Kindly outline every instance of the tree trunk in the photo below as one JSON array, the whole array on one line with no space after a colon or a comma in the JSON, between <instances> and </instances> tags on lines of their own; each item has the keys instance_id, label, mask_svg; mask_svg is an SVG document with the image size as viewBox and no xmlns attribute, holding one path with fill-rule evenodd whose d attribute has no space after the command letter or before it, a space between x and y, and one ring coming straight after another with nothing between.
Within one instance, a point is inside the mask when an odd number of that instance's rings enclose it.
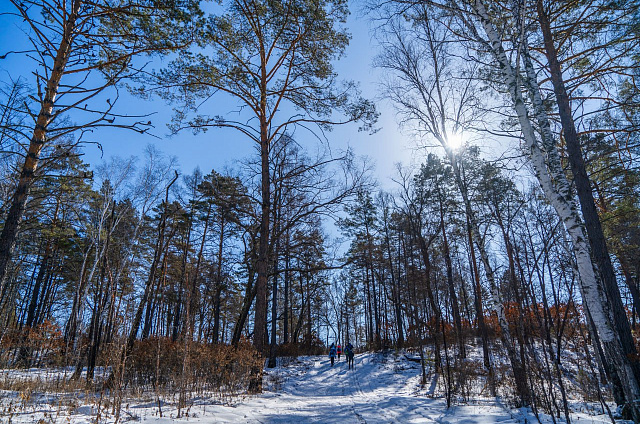
<instances>
[{"instance_id":1,"label":"tree trunk","mask_svg":"<svg viewBox=\"0 0 640 424\"><path fill-rule=\"evenodd\" d=\"M373 335L374 330L372 309L371 292L371 286L369 276L369 266L367 262L364 270L365 274L364 283L365 283L366 301L364 302L365 310L365 314L367 321L367 340L370 345L373 340L374 336Z\"/></svg>"},{"instance_id":2,"label":"tree trunk","mask_svg":"<svg viewBox=\"0 0 640 424\"><path fill-rule=\"evenodd\" d=\"M485 245L481 235L479 227L469 199L467 188L462 178L461 170L456 157L455 153L450 146L445 143L443 146L451 163L453 170L456 183L462 195L466 214L472 235L472 239L478 248L489 286L490 301L492 309L496 314L501 331L502 343L507 352L515 380L517 393L520 399L521 405L529 405L532 399L530 389L527 383L527 379L525 365L518 356L513 343L513 339L507 319L499 288L497 284Z\"/></svg>"},{"instance_id":3,"label":"tree trunk","mask_svg":"<svg viewBox=\"0 0 640 424\"><path fill-rule=\"evenodd\" d=\"M161 252L163 248L167 214L167 209L169 190L178 178L178 173L176 170L175 176L166 189L164 208L162 219L159 224L158 237L154 251L154 256L146 283L144 291L137 308L127 339L126 344L122 350L120 360L105 382L105 387L113 387L116 376L122 376L123 367L127 357L128 357L133 349L139 328L141 323L145 305L149 298L155 277Z\"/></svg>"},{"instance_id":4,"label":"tree trunk","mask_svg":"<svg viewBox=\"0 0 640 424\"><path fill-rule=\"evenodd\" d=\"M440 372L442 363L441 358L440 334L442 328L440 324L441 319L441 313L440 308L435 298L431 280L431 264L428 249L428 245L422 234L422 230L418 227L414 229L419 243L425 269L424 273L425 277L426 288L429 305L434 315L435 322L431 330L434 340L434 348L435 372Z\"/></svg>"},{"instance_id":5,"label":"tree trunk","mask_svg":"<svg viewBox=\"0 0 640 424\"><path fill-rule=\"evenodd\" d=\"M49 262L51 255L51 241L47 240L38 271L31 293L25 325L23 328L21 339L22 339L22 345L20 348L18 359L18 363L25 368L29 368L31 364L32 349L27 346L27 334L34 325L38 303L40 296L42 284L49 270Z\"/></svg>"},{"instance_id":6,"label":"tree trunk","mask_svg":"<svg viewBox=\"0 0 640 424\"><path fill-rule=\"evenodd\" d=\"M107 255L111 238L111 230L107 236L105 247L105 254L103 255L99 279L99 285L97 293L94 298L94 304L92 316L90 324L89 343L87 347L87 371L86 378L88 384L93 380L98 353L103 336L104 323L103 320L103 312L111 295L111 278L106 279L108 264L108 259ZM113 225L115 210L115 201L111 216L111 221ZM78 363L80 370L83 359L81 357Z\"/></svg>"},{"instance_id":7,"label":"tree trunk","mask_svg":"<svg viewBox=\"0 0 640 424\"><path fill-rule=\"evenodd\" d=\"M28 150L13 197L0 237L0 311L8 293L11 289L7 280L7 272L15 246L17 235L23 216L26 204L39 162L40 155L47 140L47 127L51 123L57 94L62 76L68 61L72 45L77 16L82 2L78 0L74 0L71 11L66 20L62 36L45 89L44 96L35 124Z\"/></svg>"},{"instance_id":8,"label":"tree trunk","mask_svg":"<svg viewBox=\"0 0 640 424\"><path fill-rule=\"evenodd\" d=\"M628 358L635 358L637 354L630 327L621 298L613 267L606 243L600 219L598 215L591 185L586 169L580 144L572 115L571 106L566 90L548 18L542 0L537 0L537 9L544 41L545 51L548 61L553 86L567 149L568 157L580 205L586 231L594 263L594 270L604 286L605 292L613 312L613 322L621 342L624 355ZM636 383L640 380L640 368L637 361L631 361ZM640 418L640 411L638 411L636 418ZM627 401L635 403L635 398Z\"/></svg>"},{"instance_id":9,"label":"tree trunk","mask_svg":"<svg viewBox=\"0 0 640 424\"><path fill-rule=\"evenodd\" d=\"M218 343L220 339L220 323L221 301L221 297L223 285L223 275L222 271L223 265L224 230L225 222L224 211L220 211L220 231L218 243L218 256L217 254L218 266L216 277L214 299L214 315L213 338L213 343Z\"/></svg>"},{"instance_id":10,"label":"tree trunk","mask_svg":"<svg viewBox=\"0 0 640 424\"><path fill-rule=\"evenodd\" d=\"M443 199L439 198L440 222L443 239L443 253L445 261L448 287L451 301L454 320L457 332L458 346L458 354L461 358L465 358L466 354L464 342L464 338L460 313L453 277L453 272L449 246L444 219Z\"/></svg>"},{"instance_id":11,"label":"tree trunk","mask_svg":"<svg viewBox=\"0 0 640 424\"><path fill-rule=\"evenodd\" d=\"M269 146L267 136L267 124L265 119L261 124L261 191L262 195L261 204L261 216L257 270L256 295L256 301L254 313L254 338L253 343L260 357L264 355L265 351L267 316L267 301L268 267L269 260L268 256L269 244L270 202ZM250 393L262 393L262 366L256 366L251 369Z\"/></svg>"},{"instance_id":12,"label":"tree trunk","mask_svg":"<svg viewBox=\"0 0 640 424\"><path fill-rule=\"evenodd\" d=\"M481 334L483 354L484 366L489 376L489 381L491 393L495 396L495 382L493 378L493 370L490 357L488 333L484 317L484 312L482 302L482 287L480 283L480 278L472 235L471 225L468 217L466 217L468 242L469 248L470 271L472 272L474 303L476 311L477 323Z\"/></svg>"},{"instance_id":13,"label":"tree trunk","mask_svg":"<svg viewBox=\"0 0 640 424\"><path fill-rule=\"evenodd\" d=\"M625 282L628 288L632 298L633 306L635 310L636 314L640 313L640 291L636 282L632 277L629 264L623 254L617 255L620 264L621 270L625 279Z\"/></svg>"},{"instance_id":14,"label":"tree trunk","mask_svg":"<svg viewBox=\"0 0 640 424\"><path fill-rule=\"evenodd\" d=\"M256 289L254 285L255 273L252 267L248 267L248 275L247 284L245 290L245 294L241 311L237 318L232 339L231 344L235 346L239 343L242 333L254 299L256 295Z\"/></svg>"},{"instance_id":15,"label":"tree trunk","mask_svg":"<svg viewBox=\"0 0 640 424\"><path fill-rule=\"evenodd\" d=\"M269 355L268 367L273 369L276 365L276 354L277 332L277 306L278 286L279 268L280 242L280 237L277 237L275 241L275 246L273 278L272 300L271 323L271 337ZM274 210L274 225L276 229L275 233L278 234L279 232L280 206L280 202L276 200L276 204Z\"/></svg>"},{"instance_id":16,"label":"tree trunk","mask_svg":"<svg viewBox=\"0 0 640 424\"><path fill-rule=\"evenodd\" d=\"M284 283L284 290L283 321L283 341L286 345L289 341L289 294L290 280L289 282L290 274L289 267L290 263L290 259L289 246L290 242L289 235L289 229L287 226L287 236L285 248L285 260Z\"/></svg>"},{"instance_id":17,"label":"tree trunk","mask_svg":"<svg viewBox=\"0 0 640 424\"><path fill-rule=\"evenodd\" d=\"M403 323L400 299L399 298L399 289L393 262L393 258L391 250L388 222L385 221L385 241L391 277L392 288L391 293L396 322L397 332L397 347L402 348L404 344L404 334Z\"/></svg>"},{"instance_id":18,"label":"tree trunk","mask_svg":"<svg viewBox=\"0 0 640 424\"><path fill-rule=\"evenodd\" d=\"M311 284L310 272L306 272L306 282L307 300L306 307L307 317L306 322L307 326L306 337L309 349L311 347L312 341L312 325L311 302L311 291L310 282Z\"/></svg>"},{"instance_id":19,"label":"tree trunk","mask_svg":"<svg viewBox=\"0 0 640 424\"><path fill-rule=\"evenodd\" d=\"M266 341L267 297L270 228L271 194L269 164L269 131L267 118L266 89L267 82L266 69L266 63L262 65L260 105L260 147L261 169L261 206L260 229L257 265L256 299L254 323L254 345L260 355L264 355L264 348Z\"/></svg>"},{"instance_id":20,"label":"tree trunk","mask_svg":"<svg viewBox=\"0 0 640 424\"><path fill-rule=\"evenodd\" d=\"M580 285L583 299L590 312L601 341L604 353L611 363L612 368L617 370L627 400L640 399L640 391L629 359L624 355L621 343L612 325L612 314L602 286L596 279L583 226L572 200L570 187L562 169L549 124L541 99L534 70L524 54L527 77L525 82L529 89L540 128L540 132L548 160L537 144L536 133L529 118L525 103L519 91L520 84L516 73L510 63L502 46L500 36L492 25L482 3L478 0L474 5L483 27L489 39L493 54L499 66L512 99L514 109L518 117L524 139L530 151L530 158L543 191L563 222L572 239L580 277ZM640 419L637 407L632 406L634 419Z\"/></svg>"},{"instance_id":21,"label":"tree trunk","mask_svg":"<svg viewBox=\"0 0 640 424\"><path fill-rule=\"evenodd\" d=\"M189 316L189 331L192 336L194 334L195 324L195 320L197 305L197 296L199 285L198 283L200 278L200 268L205 244L209 226L209 222L211 214L211 204L209 204L207 210L207 214L205 218L204 228L198 253L195 267L190 289L190 297L188 305L187 313Z\"/></svg>"}]
</instances>

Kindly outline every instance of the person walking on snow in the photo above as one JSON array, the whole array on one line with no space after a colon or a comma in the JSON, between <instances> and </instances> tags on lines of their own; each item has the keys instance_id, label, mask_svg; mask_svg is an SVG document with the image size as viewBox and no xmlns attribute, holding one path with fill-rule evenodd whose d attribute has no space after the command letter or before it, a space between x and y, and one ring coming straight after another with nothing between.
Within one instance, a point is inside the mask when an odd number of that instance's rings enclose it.
<instances>
[{"instance_id":1,"label":"person walking on snow","mask_svg":"<svg viewBox=\"0 0 640 424\"><path fill-rule=\"evenodd\" d=\"M342 348L340 344L338 344L337 347L337 359L339 362L340 358L340 357L342 353Z\"/></svg>"},{"instance_id":2,"label":"person walking on snow","mask_svg":"<svg viewBox=\"0 0 640 424\"><path fill-rule=\"evenodd\" d=\"M354 368L354 354L353 347L351 343L348 343L345 347L344 351L348 365L348 369Z\"/></svg>"},{"instance_id":3,"label":"person walking on snow","mask_svg":"<svg viewBox=\"0 0 640 424\"><path fill-rule=\"evenodd\" d=\"M334 366L334 362L336 355L337 351L336 347L334 343L332 343L330 347L329 354L330 359L331 363L331 366Z\"/></svg>"}]
</instances>

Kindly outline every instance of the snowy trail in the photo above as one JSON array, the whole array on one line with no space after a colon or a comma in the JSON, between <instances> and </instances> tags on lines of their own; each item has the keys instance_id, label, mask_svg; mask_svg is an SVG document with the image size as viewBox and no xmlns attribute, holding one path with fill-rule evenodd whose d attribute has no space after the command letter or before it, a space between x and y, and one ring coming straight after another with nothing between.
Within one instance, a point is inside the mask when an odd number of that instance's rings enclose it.
<instances>
[{"instance_id":1,"label":"snowy trail","mask_svg":"<svg viewBox=\"0 0 640 424\"><path fill-rule=\"evenodd\" d=\"M189 422L216 423L230 423L241 422L270 424L299 423L352 423L356 424L391 423L512 423L521 422L499 407L475 406L456 407L447 411L444 402L439 399L431 399L415 393L420 372L415 365L401 360L400 365L392 360L387 361L381 355L365 354L356 357L355 370L349 370L344 359L331 368L328 358L312 357L301 358L296 364L270 371L267 379L276 375L283 380L280 390L268 391L260 396L248 398L233 407L207 405L206 416L199 414L197 405L191 410L198 415ZM173 420L147 417L148 422L169 423Z\"/></svg>"},{"instance_id":2,"label":"snowy trail","mask_svg":"<svg viewBox=\"0 0 640 424\"><path fill-rule=\"evenodd\" d=\"M355 370L348 370L346 362L342 360L331 367L329 361L322 358L306 358L300 363L303 369L307 367L307 372L295 379L290 379L284 386L282 391L272 398L267 394L267 402L264 397L248 400L247 404L257 402L262 406L252 410L260 411L259 415L242 417L250 421L266 423L287 423L298 422L321 423L387 423L410 422L436 422L416 412L409 414L410 410L397 411L398 407L404 404L403 409L415 409L416 397L410 394L408 390L394 382L390 375L380 375L381 364L376 362L374 355L363 355L357 358ZM277 399L281 407L275 409L271 399ZM218 417L219 422L225 422L225 417ZM312 361L312 365L308 366L308 361Z\"/></svg>"},{"instance_id":3,"label":"snowy trail","mask_svg":"<svg viewBox=\"0 0 640 424\"><path fill-rule=\"evenodd\" d=\"M429 388L419 388L420 371L419 365L400 356L375 354L362 354L355 357L355 370L348 370L344 358L332 368L327 357L303 357L265 372L265 393L236 400L233 406L225 405L200 397L190 409L188 417L177 419L175 405L167 404L163 405L163 417L159 416L155 402L133 403L124 407L123 419L131 418L136 422L167 424L176 422L209 424L227 423L300 424L306 423L347 424L423 423L454 424L501 424L522 423L526 421L522 412L507 410L492 399L482 399L480 404L458 405L447 410L444 399L431 398L426 395ZM89 406L81 406L69 414L56 414L56 420L51 420L51 412L44 422L53 423L89 424L96 421L95 411ZM29 412L13 415L12 422L16 424L37 422L44 414L34 409ZM606 417L577 414L572 417L573 423L580 424L589 423L593 424L610 422ZM101 423L112 423L114 418L102 416ZM526 419L529 423L538 421L530 414ZM551 423L550 417L542 417L541 423ZM4 422L0 412L0 422Z\"/></svg>"}]
</instances>

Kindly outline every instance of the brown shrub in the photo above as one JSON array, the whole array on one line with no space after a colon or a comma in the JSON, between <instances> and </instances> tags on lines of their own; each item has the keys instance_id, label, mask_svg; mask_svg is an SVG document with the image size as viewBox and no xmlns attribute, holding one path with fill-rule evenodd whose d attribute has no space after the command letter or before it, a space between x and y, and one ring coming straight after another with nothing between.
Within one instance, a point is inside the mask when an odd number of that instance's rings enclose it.
<instances>
[{"instance_id":1,"label":"brown shrub","mask_svg":"<svg viewBox=\"0 0 640 424\"><path fill-rule=\"evenodd\" d=\"M317 335L314 334L310 337L306 334L302 341L282 344L277 347L276 355L280 357L296 357L306 355L322 355L328 352L328 349L322 341Z\"/></svg>"},{"instance_id":2,"label":"brown shrub","mask_svg":"<svg viewBox=\"0 0 640 424\"><path fill-rule=\"evenodd\" d=\"M467 360L460 361L453 369L453 376L455 383L455 388L454 392L462 397L465 402L474 395L477 395L472 391L479 386L477 382L485 378L487 374L481 360L465 359Z\"/></svg>"},{"instance_id":3,"label":"brown shrub","mask_svg":"<svg viewBox=\"0 0 640 424\"><path fill-rule=\"evenodd\" d=\"M318 337L312 336L310 341L307 336L301 343L290 343L279 345L277 349L277 356L282 357L296 357L306 355L322 355L328 352L328 348L324 344Z\"/></svg>"},{"instance_id":4,"label":"brown shrub","mask_svg":"<svg viewBox=\"0 0 640 424\"><path fill-rule=\"evenodd\" d=\"M60 366L63 362L63 353L64 343L62 334L59 325L47 320L36 327L31 328L27 327L20 330L12 330L7 332L2 339L0 347L0 366L4 368L19 366L35 366L39 367L48 366Z\"/></svg>"},{"instance_id":5,"label":"brown shrub","mask_svg":"<svg viewBox=\"0 0 640 424\"><path fill-rule=\"evenodd\" d=\"M185 389L191 391L206 391L233 394L244 393L248 390L252 366L262 368L262 361L255 350L250 344L241 342L238 346L205 344L192 342L188 347L189 351L185 359L185 342L172 342L170 338L152 338L136 342L132 355L128 358L124 378L125 385L131 387L149 386L158 389L174 390Z\"/></svg>"}]
</instances>

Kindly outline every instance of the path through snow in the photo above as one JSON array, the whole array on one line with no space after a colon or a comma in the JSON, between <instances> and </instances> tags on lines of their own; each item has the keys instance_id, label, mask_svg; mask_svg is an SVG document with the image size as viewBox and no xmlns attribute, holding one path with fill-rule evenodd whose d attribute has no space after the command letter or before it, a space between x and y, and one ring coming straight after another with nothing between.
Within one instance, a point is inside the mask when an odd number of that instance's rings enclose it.
<instances>
[{"instance_id":1,"label":"path through snow","mask_svg":"<svg viewBox=\"0 0 640 424\"><path fill-rule=\"evenodd\" d=\"M309 423L346 424L401 423L504 424L525 422L525 417L520 411L507 409L488 399L483 400L482 404L468 404L455 406L447 410L443 399L426 397L424 390L419 390L419 365L396 355L363 354L356 356L356 370L348 370L344 359L331 368L327 357L303 357L268 371L265 377L265 392L261 395L239 399L231 406L212 403L210 399L200 399L189 409L189 417L175 420L176 410L169 404L163 405L163 417L159 416L154 403L127 405L123 418L135 418L137 422L167 424L176 422L209 424L218 423L259 423L270 424ZM89 407L80 407L72 414L64 417L58 414L55 422L86 424L95 422L95 416ZM604 423L611 422L604 416L591 416L576 414L573 418L574 423ZM32 414L20 414L13 417L12 423L38 422L39 416ZM534 416L526 416L527 422L537 422ZM99 422L113 422L108 418Z\"/></svg>"},{"instance_id":2,"label":"path through snow","mask_svg":"<svg viewBox=\"0 0 640 424\"><path fill-rule=\"evenodd\" d=\"M393 355L364 354L356 356L356 370L348 370L344 359L331 368L328 357L303 357L285 366L268 371L266 378L268 388L263 395L248 398L232 407L218 406L194 406L192 410L197 416L189 421L201 423L253 423L274 424L307 423L345 424L404 423L447 423L458 424L523 423L525 417L518 411L507 410L493 402L482 405L465 405L455 406L447 410L445 400L427 397L418 391L420 374L419 365ZM588 423L611 422L605 417L583 417ZM165 424L173 420L145 417L150 421ZM529 422L536 422L534 416L526 417Z\"/></svg>"},{"instance_id":3,"label":"path through snow","mask_svg":"<svg viewBox=\"0 0 640 424\"><path fill-rule=\"evenodd\" d=\"M517 422L507 412L496 407L468 406L446 410L443 401L424 397L416 393L419 371L416 365L405 360L396 363L391 355L388 359L381 355L366 354L357 356L355 370L349 370L344 359L331 368L328 358L320 357L306 357L296 360L287 366L269 370L266 379L268 389L263 395L249 398L232 407L198 405L191 409L198 416L190 422L213 423L231 423L246 422L270 424L309 423L343 424L348 423L469 423L473 422L492 423L502 423ZM159 423L169 423L173 420L146 417L147 420Z\"/></svg>"}]
</instances>

